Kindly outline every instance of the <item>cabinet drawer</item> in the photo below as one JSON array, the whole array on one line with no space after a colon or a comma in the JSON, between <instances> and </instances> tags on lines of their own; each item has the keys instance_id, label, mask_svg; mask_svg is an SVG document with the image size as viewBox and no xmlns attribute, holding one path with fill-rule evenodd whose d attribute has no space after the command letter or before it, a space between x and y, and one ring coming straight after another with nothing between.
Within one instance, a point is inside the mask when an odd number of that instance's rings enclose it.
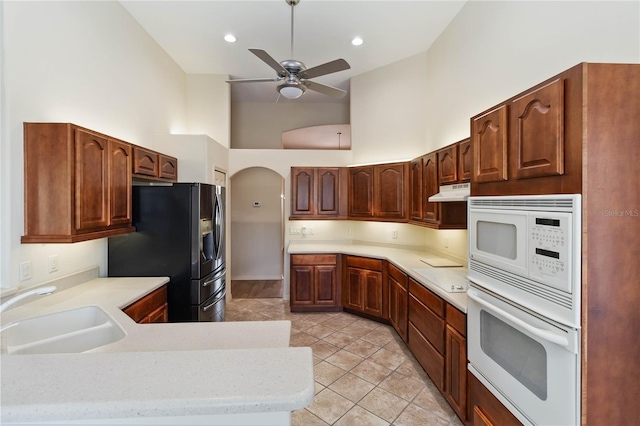
<instances>
[{"instance_id":1,"label":"cabinet drawer","mask_svg":"<svg viewBox=\"0 0 640 426\"><path fill-rule=\"evenodd\" d=\"M140 321L150 314L166 304L167 300L167 289L165 285L131 304L123 309L124 312L136 322Z\"/></svg>"},{"instance_id":2,"label":"cabinet drawer","mask_svg":"<svg viewBox=\"0 0 640 426\"><path fill-rule=\"evenodd\" d=\"M347 266L363 269L371 270L376 271L382 271L382 260L376 259L367 258L351 256L347 256Z\"/></svg>"},{"instance_id":3,"label":"cabinet drawer","mask_svg":"<svg viewBox=\"0 0 640 426\"><path fill-rule=\"evenodd\" d=\"M408 276L394 265L390 263L389 262L388 267L389 276L396 280L397 282L401 284L406 288L407 284Z\"/></svg>"},{"instance_id":4,"label":"cabinet drawer","mask_svg":"<svg viewBox=\"0 0 640 426\"><path fill-rule=\"evenodd\" d=\"M439 389L442 391L444 387L444 357L434 349L421 333L414 327L412 323L409 323L408 329L409 341L408 345L412 353Z\"/></svg>"},{"instance_id":5,"label":"cabinet drawer","mask_svg":"<svg viewBox=\"0 0 640 426\"><path fill-rule=\"evenodd\" d=\"M178 175L178 162L176 158L160 154L159 153L159 178L165 179L173 181L177 181Z\"/></svg>"},{"instance_id":6,"label":"cabinet drawer","mask_svg":"<svg viewBox=\"0 0 640 426\"><path fill-rule=\"evenodd\" d=\"M422 333L439 353L444 354L445 350L445 321L429 309L414 297L414 295L410 294L409 299L409 322L418 330Z\"/></svg>"},{"instance_id":7,"label":"cabinet drawer","mask_svg":"<svg viewBox=\"0 0 640 426\"><path fill-rule=\"evenodd\" d=\"M451 305L447 304L446 307L446 320L448 324L464 337L466 337L466 315Z\"/></svg>"},{"instance_id":8,"label":"cabinet drawer","mask_svg":"<svg viewBox=\"0 0 640 426\"><path fill-rule=\"evenodd\" d=\"M143 175L154 177L159 176L159 162L158 153L137 146L133 146L133 173Z\"/></svg>"},{"instance_id":9,"label":"cabinet drawer","mask_svg":"<svg viewBox=\"0 0 640 426\"><path fill-rule=\"evenodd\" d=\"M441 298L430 291L415 281L409 278L409 290L412 295L439 316L444 318L445 314L445 302Z\"/></svg>"},{"instance_id":10,"label":"cabinet drawer","mask_svg":"<svg viewBox=\"0 0 640 426\"><path fill-rule=\"evenodd\" d=\"M291 265L337 265L337 255L333 254L295 254L291 256Z\"/></svg>"}]
</instances>

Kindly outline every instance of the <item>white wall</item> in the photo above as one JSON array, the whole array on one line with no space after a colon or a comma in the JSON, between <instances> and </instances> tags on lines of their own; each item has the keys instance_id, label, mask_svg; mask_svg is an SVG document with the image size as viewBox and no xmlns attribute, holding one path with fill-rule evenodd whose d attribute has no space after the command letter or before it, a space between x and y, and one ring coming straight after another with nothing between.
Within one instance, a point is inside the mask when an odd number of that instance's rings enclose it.
<instances>
[{"instance_id":1,"label":"white wall","mask_svg":"<svg viewBox=\"0 0 640 426\"><path fill-rule=\"evenodd\" d=\"M216 75L188 74L186 82L187 106L187 134L203 134L209 136L226 148L230 148L231 118L231 105L229 84L225 80L229 77L225 75Z\"/></svg>"},{"instance_id":2,"label":"white wall","mask_svg":"<svg viewBox=\"0 0 640 426\"><path fill-rule=\"evenodd\" d=\"M426 89L427 59L425 52L366 73L353 77L351 81L351 105L352 149L355 163L404 160L413 158L427 152L426 108L429 96Z\"/></svg>"},{"instance_id":3,"label":"white wall","mask_svg":"<svg viewBox=\"0 0 640 426\"><path fill-rule=\"evenodd\" d=\"M96 265L100 266L100 275L106 275L106 239L72 244L20 244L20 237L23 233L23 166L22 125L23 121L70 122L144 146L150 146L152 135L186 128L185 74L133 19L118 2L2 2L2 46L4 56L1 67L3 81L2 104L2 220L1 224L2 270L2 286L29 286ZM18 283L18 264L30 260L33 266L33 279ZM52 254L59 255L59 272L47 273L47 257Z\"/></svg>"},{"instance_id":4,"label":"white wall","mask_svg":"<svg viewBox=\"0 0 640 426\"><path fill-rule=\"evenodd\" d=\"M427 108L423 117L427 120L429 151L470 136L469 118L520 92L581 62L611 62L640 63L640 1L469 1L427 52Z\"/></svg>"},{"instance_id":5,"label":"white wall","mask_svg":"<svg viewBox=\"0 0 640 426\"><path fill-rule=\"evenodd\" d=\"M257 102L236 102L232 105L231 120L232 125L231 134L231 147L235 149L282 149L281 132L304 127L329 124L349 124L349 103L305 103L304 97L297 101L287 101L275 103Z\"/></svg>"}]
</instances>

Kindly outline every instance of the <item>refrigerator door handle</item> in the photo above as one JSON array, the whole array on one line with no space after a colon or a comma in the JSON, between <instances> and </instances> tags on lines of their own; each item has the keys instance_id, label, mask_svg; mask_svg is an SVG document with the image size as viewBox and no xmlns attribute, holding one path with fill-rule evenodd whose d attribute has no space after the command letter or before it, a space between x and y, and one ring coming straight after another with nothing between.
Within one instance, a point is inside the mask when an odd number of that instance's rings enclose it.
<instances>
[{"instance_id":1,"label":"refrigerator door handle","mask_svg":"<svg viewBox=\"0 0 640 426\"><path fill-rule=\"evenodd\" d=\"M203 311L206 311L218 303L225 298L226 294L226 287L222 292L222 294L218 297L210 304L204 307L203 306Z\"/></svg>"}]
</instances>

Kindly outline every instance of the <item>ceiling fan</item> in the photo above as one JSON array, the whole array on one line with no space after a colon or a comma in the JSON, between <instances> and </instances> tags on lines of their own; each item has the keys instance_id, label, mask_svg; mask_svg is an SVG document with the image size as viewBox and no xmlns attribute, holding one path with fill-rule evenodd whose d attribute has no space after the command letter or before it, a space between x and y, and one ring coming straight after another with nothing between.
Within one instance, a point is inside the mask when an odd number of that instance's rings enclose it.
<instances>
[{"instance_id":1,"label":"ceiling fan","mask_svg":"<svg viewBox=\"0 0 640 426\"><path fill-rule=\"evenodd\" d=\"M350 69L350 65L343 59L339 59L332 61L310 68L306 68L305 64L300 61L293 59L289 59L279 62L277 61L264 50L256 49L249 49L249 51L255 55L277 72L277 78L264 78L227 80L228 83L280 82L283 82L277 86L277 91L283 96L289 99L295 99L300 97L308 89L336 98L343 98L347 92L341 89L315 82L309 79L345 70ZM287 4L291 6L291 57L293 57L294 37L294 7L298 4L300 0L285 0Z\"/></svg>"}]
</instances>

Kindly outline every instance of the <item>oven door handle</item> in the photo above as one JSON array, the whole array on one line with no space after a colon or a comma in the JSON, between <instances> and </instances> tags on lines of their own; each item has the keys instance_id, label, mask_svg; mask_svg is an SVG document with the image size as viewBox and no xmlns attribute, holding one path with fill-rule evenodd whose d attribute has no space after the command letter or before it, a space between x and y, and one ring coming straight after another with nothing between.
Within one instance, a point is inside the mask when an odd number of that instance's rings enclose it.
<instances>
[{"instance_id":1,"label":"oven door handle","mask_svg":"<svg viewBox=\"0 0 640 426\"><path fill-rule=\"evenodd\" d=\"M554 344L565 347L569 347L569 340L565 337L559 336L551 332L533 326L505 311L481 299L472 291L468 291L467 296L477 303L494 312L500 315L538 337Z\"/></svg>"}]
</instances>

